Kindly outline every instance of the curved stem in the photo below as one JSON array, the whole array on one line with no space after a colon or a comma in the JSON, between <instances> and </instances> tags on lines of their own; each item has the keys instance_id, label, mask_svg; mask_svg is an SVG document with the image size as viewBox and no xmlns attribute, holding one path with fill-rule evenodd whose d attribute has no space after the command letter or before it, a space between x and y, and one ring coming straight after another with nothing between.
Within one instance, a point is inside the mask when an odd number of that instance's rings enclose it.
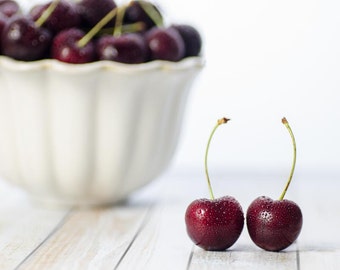
<instances>
[{"instance_id":1,"label":"curved stem","mask_svg":"<svg viewBox=\"0 0 340 270\"><path fill-rule=\"evenodd\" d=\"M222 118L218 120L209 137L208 142L206 147L205 156L205 172L208 185L209 193L210 193L210 197L213 201L214 197L214 196L210 180L208 170L207 162L208 158L208 154L211 141L214 134L217 128L222 124L226 123L231 119L224 118Z\"/></svg>"},{"instance_id":2,"label":"curved stem","mask_svg":"<svg viewBox=\"0 0 340 270\"><path fill-rule=\"evenodd\" d=\"M142 22L138 22L136 23L128 24L124 24L122 27L122 32L125 33L131 33L141 31L145 29L145 24Z\"/></svg>"},{"instance_id":3,"label":"curved stem","mask_svg":"<svg viewBox=\"0 0 340 270\"><path fill-rule=\"evenodd\" d=\"M103 27L112 19L116 16L117 10L117 8L114 8L101 19L90 31L77 42L77 44L80 48L85 46Z\"/></svg>"},{"instance_id":4,"label":"curved stem","mask_svg":"<svg viewBox=\"0 0 340 270\"><path fill-rule=\"evenodd\" d=\"M123 24L121 34L130 33L132 33L144 30L145 28L145 24L142 22L138 22L134 23L128 24ZM104 34L108 34L112 35L113 31L114 33L114 27L103 28L97 33L100 35Z\"/></svg>"},{"instance_id":5,"label":"curved stem","mask_svg":"<svg viewBox=\"0 0 340 270\"><path fill-rule=\"evenodd\" d=\"M289 124L286 118L284 117L282 120L282 122L286 127L291 137L293 146L293 160L291 169L289 177L285 187L279 199L279 200L283 200L286 193L290 184L295 170L296 158L296 144L295 137Z\"/></svg>"},{"instance_id":6,"label":"curved stem","mask_svg":"<svg viewBox=\"0 0 340 270\"><path fill-rule=\"evenodd\" d=\"M144 1L139 1L139 3L141 7L149 17L155 24L158 27L162 27L164 24L162 16L160 14L154 5L148 2Z\"/></svg>"},{"instance_id":7,"label":"curved stem","mask_svg":"<svg viewBox=\"0 0 340 270\"><path fill-rule=\"evenodd\" d=\"M122 34L122 30L124 15L125 15L126 5L122 5L121 7L118 7L116 19L115 25L113 33L113 37L114 36L116 37L121 35Z\"/></svg>"},{"instance_id":8,"label":"curved stem","mask_svg":"<svg viewBox=\"0 0 340 270\"><path fill-rule=\"evenodd\" d=\"M50 16L56 8L60 1L61 0L56 0L52 2L48 7L35 22L36 27L38 27L38 28L42 26Z\"/></svg>"}]
</instances>

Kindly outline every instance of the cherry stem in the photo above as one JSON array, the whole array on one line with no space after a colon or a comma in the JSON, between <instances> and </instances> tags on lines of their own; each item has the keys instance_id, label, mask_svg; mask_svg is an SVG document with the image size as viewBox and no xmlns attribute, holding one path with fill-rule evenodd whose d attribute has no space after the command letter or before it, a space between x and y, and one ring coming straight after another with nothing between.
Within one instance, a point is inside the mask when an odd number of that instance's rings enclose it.
<instances>
[{"instance_id":1,"label":"cherry stem","mask_svg":"<svg viewBox=\"0 0 340 270\"><path fill-rule=\"evenodd\" d=\"M114 29L113 34L113 36L120 36L122 33L123 21L126 8L126 5L124 5L118 8L116 20Z\"/></svg>"},{"instance_id":2,"label":"cherry stem","mask_svg":"<svg viewBox=\"0 0 340 270\"><path fill-rule=\"evenodd\" d=\"M78 47L84 47L100 30L112 19L116 16L117 12L117 8L114 8L101 19L90 31L77 42Z\"/></svg>"},{"instance_id":3,"label":"cherry stem","mask_svg":"<svg viewBox=\"0 0 340 270\"><path fill-rule=\"evenodd\" d=\"M207 162L208 158L208 154L211 141L214 134L218 127L222 124L228 123L227 122L231 119L223 118L222 118L217 121L217 122L211 133L209 138L208 141L205 153L205 172L208 185L208 187L210 195L211 200L213 200L215 198L213 192L209 176Z\"/></svg>"},{"instance_id":4,"label":"cherry stem","mask_svg":"<svg viewBox=\"0 0 340 270\"><path fill-rule=\"evenodd\" d=\"M42 26L50 16L56 8L60 1L61 0L56 0L52 2L51 3L48 7L35 22L36 27L38 27L38 28Z\"/></svg>"},{"instance_id":5,"label":"cherry stem","mask_svg":"<svg viewBox=\"0 0 340 270\"><path fill-rule=\"evenodd\" d=\"M144 30L145 28L145 24L142 22L138 22L136 23L126 24L122 25L122 34L127 33L132 33ZM102 29L97 33L102 34L112 34L114 31L114 27L111 27L109 28Z\"/></svg>"},{"instance_id":6,"label":"cherry stem","mask_svg":"<svg viewBox=\"0 0 340 270\"><path fill-rule=\"evenodd\" d=\"M145 29L145 24L142 22L136 22L138 23L127 24L123 25L122 28L122 32L125 33L136 32L141 31Z\"/></svg>"},{"instance_id":7,"label":"cherry stem","mask_svg":"<svg viewBox=\"0 0 340 270\"><path fill-rule=\"evenodd\" d=\"M155 24L158 27L162 27L164 24L163 19L162 17L153 4L150 3L145 1L139 1L139 3L141 7L149 17Z\"/></svg>"},{"instance_id":8,"label":"cherry stem","mask_svg":"<svg viewBox=\"0 0 340 270\"><path fill-rule=\"evenodd\" d=\"M285 187L279 199L279 200L283 200L286 193L290 184L294 173L296 161L296 144L295 137L289 124L286 118L284 117L282 120L282 122L286 127L291 137L293 146L293 160L291 169L289 177Z\"/></svg>"}]
</instances>

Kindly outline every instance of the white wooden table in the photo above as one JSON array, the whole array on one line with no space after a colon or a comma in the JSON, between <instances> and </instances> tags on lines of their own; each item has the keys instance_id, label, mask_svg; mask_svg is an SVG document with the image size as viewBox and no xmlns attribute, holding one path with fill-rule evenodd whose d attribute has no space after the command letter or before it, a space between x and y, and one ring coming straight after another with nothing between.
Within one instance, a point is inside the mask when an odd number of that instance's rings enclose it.
<instances>
[{"instance_id":1,"label":"white wooden table","mask_svg":"<svg viewBox=\"0 0 340 270\"><path fill-rule=\"evenodd\" d=\"M304 217L304 225L298 241L283 252L266 252L256 247L251 241L245 227L239 240L230 250L222 252L207 252L193 245L185 232L184 213L188 204L196 198L208 196L203 172L174 172L170 171L132 196L124 203L112 207L89 209L65 208L46 208L32 202L23 192L0 179L0 269L169 269L173 270L198 269L290 269L312 270L317 269L340 270L340 175L306 174L297 172L286 197L298 203L302 209ZM267 195L275 198L279 196L286 180L285 176L278 174L266 175L259 173L243 173L225 174L210 173L216 196L229 195L235 196L243 206L244 212L251 201L260 195Z\"/></svg>"}]
</instances>

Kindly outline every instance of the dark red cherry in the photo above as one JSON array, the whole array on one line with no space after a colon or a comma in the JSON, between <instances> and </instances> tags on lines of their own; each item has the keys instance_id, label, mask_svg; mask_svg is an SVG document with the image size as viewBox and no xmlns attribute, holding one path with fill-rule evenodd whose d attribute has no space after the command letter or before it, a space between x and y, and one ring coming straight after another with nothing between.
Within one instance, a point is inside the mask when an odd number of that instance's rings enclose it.
<instances>
[{"instance_id":1,"label":"dark red cherry","mask_svg":"<svg viewBox=\"0 0 340 270\"><path fill-rule=\"evenodd\" d=\"M239 237L244 227L244 215L241 206L237 200L230 196L225 196L220 198L211 200L207 199L199 199L192 202L187 208L185 216L185 221L188 235L195 244L206 250L222 251L227 249L235 243Z\"/></svg>"},{"instance_id":2,"label":"dark red cherry","mask_svg":"<svg viewBox=\"0 0 340 270\"><path fill-rule=\"evenodd\" d=\"M222 251L227 249L235 243L239 237L244 227L244 216L242 208L238 201L233 196L226 196L216 199L215 199L212 188L208 172L207 163L208 152L211 140L216 130L220 125L228 122L229 118L220 118L210 134L205 153L205 168L207 181L210 195L210 199L202 199L194 200L187 208L185 215L185 220L187 232L192 241L197 245L206 250Z\"/></svg>"},{"instance_id":3,"label":"dark red cherry","mask_svg":"<svg viewBox=\"0 0 340 270\"><path fill-rule=\"evenodd\" d=\"M24 17L16 17L7 24L3 30L2 39L1 41L2 51L3 54L18 60L29 61L38 60L47 57L51 42L52 38L51 33L46 29L37 27L32 19Z\"/></svg>"},{"instance_id":4,"label":"dark red cherry","mask_svg":"<svg viewBox=\"0 0 340 270\"><path fill-rule=\"evenodd\" d=\"M175 24L177 25L172 25L179 33L183 39L183 40L185 44L185 57L196 56L198 56L201 50L202 44L202 39L200 34L193 26L181 24Z\"/></svg>"},{"instance_id":5,"label":"dark red cherry","mask_svg":"<svg viewBox=\"0 0 340 270\"><path fill-rule=\"evenodd\" d=\"M155 60L160 59L158 60L179 61L184 57L185 53L185 46L184 42L182 38L176 29L172 28L162 28L154 27L146 33L146 38L151 55L151 59Z\"/></svg>"},{"instance_id":6,"label":"dark red cherry","mask_svg":"<svg viewBox=\"0 0 340 270\"><path fill-rule=\"evenodd\" d=\"M80 26L81 21L80 16L76 7L74 3L69 1L61 0L58 4L54 10L43 24L43 28L44 26L54 33L60 32L62 30L66 29ZM43 13L49 6L53 2L48 2L50 3L34 6L29 13L33 20L36 21L40 18Z\"/></svg>"},{"instance_id":7,"label":"dark red cherry","mask_svg":"<svg viewBox=\"0 0 340 270\"><path fill-rule=\"evenodd\" d=\"M301 210L297 204L292 201L284 199L285 200L273 200L265 196L261 196L252 202L247 211L246 220L247 218L247 226L250 237L257 246L268 251L279 251L284 249L291 245L298 237L302 227L303 219Z\"/></svg>"},{"instance_id":8,"label":"dark red cherry","mask_svg":"<svg viewBox=\"0 0 340 270\"><path fill-rule=\"evenodd\" d=\"M286 193L291 182L294 173L296 160L296 143L294 134L286 118L282 118L282 122L286 127L291 137L293 146L293 161L291 171L285 187L278 200L274 200L265 196L261 196L255 199L250 205L246 213L247 226L249 234L254 243L261 248L268 251L279 251L284 249L291 245L298 237L302 228L303 220L301 209L295 202L284 199Z\"/></svg>"},{"instance_id":9,"label":"dark red cherry","mask_svg":"<svg viewBox=\"0 0 340 270\"><path fill-rule=\"evenodd\" d=\"M110 60L125 63L133 64L142 63L146 61L148 56L148 51L145 39L139 34L129 33L131 34L126 34L115 37L116 36L105 36L101 37L97 43L96 47L97 55L100 60Z\"/></svg>"},{"instance_id":10,"label":"dark red cherry","mask_svg":"<svg viewBox=\"0 0 340 270\"><path fill-rule=\"evenodd\" d=\"M138 0L136 1L131 1L125 11L124 20L125 23L130 23L143 22L145 26L145 30L147 30L157 25L159 25L158 26L163 24L163 18L160 11L159 10L154 4L148 1ZM152 18L150 16L146 11L145 9L147 9L152 12L153 12L154 16L156 16L157 22Z\"/></svg>"},{"instance_id":11,"label":"dark red cherry","mask_svg":"<svg viewBox=\"0 0 340 270\"><path fill-rule=\"evenodd\" d=\"M9 18L5 17L1 12L0 14L0 38L2 35L3 29L4 29L7 22L7 19ZM1 42L0 45L0 54L2 53L1 46Z\"/></svg>"},{"instance_id":12,"label":"dark red cherry","mask_svg":"<svg viewBox=\"0 0 340 270\"><path fill-rule=\"evenodd\" d=\"M81 0L77 5L78 11L87 27L92 27L96 25L104 16L112 10L117 7L116 3L112 0ZM108 26L113 26L115 21L113 18L107 25Z\"/></svg>"},{"instance_id":13,"label":"dark red cherry","mask_svg":"<svg viewBox=\"0 0 340 270\"><path fill-rule=\"evenodd\" d=\"M96 60L95 55L95 47L93 41L89 41L83 46L79 46L78 41L86 35L82 30L75 28L71 28L62 31L57 34L53 40L51 52L52 58L56 59L63 62L74 63L86 63L91 62Z\"/></svg>"},{"instance_id":14,"label":"dark red cherry","mask_svg":"<svg viewBox=\"0 0 340 270\"><path fill-rule=\"evenodd\" d=\"M3 30L9 19L9 18L4 15L1 13L0 14L0 38L2 34L2 32Z\"/></svg>"}]
</instances>

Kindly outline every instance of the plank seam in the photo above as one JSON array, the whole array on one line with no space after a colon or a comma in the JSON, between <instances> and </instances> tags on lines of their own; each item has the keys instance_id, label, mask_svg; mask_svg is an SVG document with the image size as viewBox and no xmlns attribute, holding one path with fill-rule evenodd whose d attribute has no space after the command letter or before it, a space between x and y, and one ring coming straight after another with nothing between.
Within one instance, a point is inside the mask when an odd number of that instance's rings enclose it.
<instances>
[{"instance_id":1,"label":"plank seam","mask_svg":"<svg viewBox=\"0 0 340 270\"><path fill-rule=\"evenodd\" d=\"M186 268L186 270L189 270L190 268L193 257L195 245L193 245L189 256Z\"/></svg>"},{"instance_id":2,"label":"plank seam","mask_svg":"<svg viewBox=\"0 0 340 270\"><path fill-rule=\"evenodd\" d=\"M131 248L133 244L146 225L149 220L150 220L151 214L153 211L154 206L152 205L151 205L146 214L141 224L132 238L131 241L124 252L121 256L116 265L114 268L114 270L118 269L118 268L124 259Z\"/></svg>"},{"instance_id":3,"label":"plank seam","mask_svg":"<svg viewBox=\"0 0 340 270\"><path fill-rule=\"evenodd\" d=\"M14 269L15 270L17 270L25 264L30 258L32 256L53 236L65 223L68 218L73 211L73 208L66 213L66 214L57 224L45 238L27 255L26 256Z\"/></svg>"},{"instance_id":4,"label":"plank seam","mask_svg":"<svg viewBox=\"0 0 340 270\"><path fill-rule=\"evenodd\" d=\"M300 255L299 248L297 248L296 252L296 256L297 270L300 270L301 269L300 262Z\"/></svg>"}]
</instances>

